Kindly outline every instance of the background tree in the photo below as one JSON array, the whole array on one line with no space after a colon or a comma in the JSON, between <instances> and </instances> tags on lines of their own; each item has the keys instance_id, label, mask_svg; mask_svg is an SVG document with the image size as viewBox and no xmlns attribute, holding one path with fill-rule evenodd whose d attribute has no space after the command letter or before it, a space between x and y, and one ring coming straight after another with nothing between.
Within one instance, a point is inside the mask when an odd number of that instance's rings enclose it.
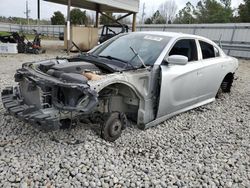
<instances>
[{"instance_id":1,"label":"background tree","mask_svg":"<svg viewBox=\"0 0 250 188\"><path fill-rule=\"evenodd\" d=\"M174 22L174 23L183 24L191 24L196 23L196 16L195 18L196 11L194 6L189 2L187 2L185 7L178 12L180 13L178 13Z\"/></svg>"},{"instance_id":2,"label":"background tree","mask_svg":"<svg viewBox=\"0 0 250 188\"><path fill-rule=\"evenodd\" d=\"M80 9L76 8L75 8L71 10L70 13L70 20L72 24L77 25L86 25L88 24L88 20L86 15L86 11L81 11Z\"/></svg>"},{"instance_id":3,"label":"background tree","mask_svg":"<svg viewBox=\"0 0 250 188\"><path fill-rule=\"evenodd\" d=\"M168 0L166 1L159 6L159 11L160 13L167 23L172 23L175 17L177 10L178 7L177 6L174 0Z\"/></svg>"},{"instance_id":4,"label":"background tree","mask_svg":"<svg viewBox=\"0 0 250 188\"><path fill-rule=\"evenodd\" d=\"M27 20L26 18L16 17L10 17L0 16L0 22L8 23L19 24L27 24ZM41 21L40 19L40 24L43 25L50 25L51 23L51 21L49 20L42 19ZM37 23L37 19L34 19L30 18L29 21L30 24L36 25Z\"/></svg>"},{"instance_id":5,"label":"background tree","mask_svg":"<svg viewBox=\"0 0 250 188\"><path fill-rule=\"evenodd\" d=\"M145 24L166 24L166 21L162 15L161 15L159 10L157 10L153 15L151 18L147 18L145 22Z\"/></svg>"},{"instance_id":6,"label":"background tree","mask_svg":"<svg viewBox=\"0 0 250 188\"><path fill-rule=\"evenodd\" d=\"M241 3L239 6L238 10L239 16L239 21L242 22L250 22L250 0L244 0L244 4Z\"/></svg>"},{"instance_id":7,"label":"background tree","mask_svg":"<svg viewBox=\"0 0 250 188\"><path fill-rule=\"evenodd\" d=\"M115 22L107 17L103 15L101 15L100 18L100 24L104 24L102 25L109 24L114 24ZM106 13L105 14L114 19L116 19L114 15L112 14L114 13L108 12Z\"/></svg>"},{"instance_id":8,"label":"background tree","mask_svg":"<svg viewBox=\"0 0 250 188\"><path fill-rule=\"evenodd\" d=\"M234 16L233 14L235 10L232 9L231 4L231 0L221 0L222 5L223 3L224 9L224 14L225 22L231 22L235 19L233 18Z\"/></svg>"},{"instance_id":9,"label":"background tree","mask_svg":"<svg viewBox=\"0 0 250 188\"><path fill-rule=\"evenodd\" d=\"M152 18L147 18L144 23L147 24L152 24L153 23L151 19Z\"/></svg>"},{"instance_id":10,"label":"background tree","mask_svg":"<svg viewBox=\"0 0 250 188\"><path fill-rule=\"evenodd\" d=\"M54 25L64 25L65 24L65 20L64 15L59 11L55 11L57 12L54 12L53 16L51 18L51 24Z\"/></svg>"},{"instance_id":11,"label":"background tree","mask_svg":"<svg viewBox=\"0 0 250 188\"><path fill-rule=\"evenodd\" d=\"M226 8L230 8L231 6L231 0L220 0L220 1Z\"/></svg>"},{"instance_id":12,"label":"background tree","mask_svg":"<svg viewBox=\"0 0 250 188\"><path fill-rule=\"evenodd\" d=\"M198 23L226 23L231 22L231 21L233 17L233 11L231 7L231 1L229 0L221 0L222 3L219 2L215 0L202 0L204 1L199 1L197 4L197 8L196 12L197 20Z\"/></svg>"},{"instance_id":13,"label":"background tree","mask_svg":"<svg viewBox=\"0 0 250 188\"><path fill-rule=\"evenodd\" d=\"M161 14L159 10L157 10L153 15L152 20L154 24L166 24L166 20L164 18Z\"/></svg>"},{"instance_id":14,"label":"background tree","mask_svg":"<svg viewBox=\"0 0 250 188\"><path fill-rule=\"evenodd\" d=\"M233 11L231 7L231 0L220 0L220 2L216 0L202 0L197 3L196 9L189 1L186 5L182 10L180 10L175 21L175 23L183 23L187 24L196 23L227 23L231 22L235 20L233 17Z\"/></svg>"}]
</instances>

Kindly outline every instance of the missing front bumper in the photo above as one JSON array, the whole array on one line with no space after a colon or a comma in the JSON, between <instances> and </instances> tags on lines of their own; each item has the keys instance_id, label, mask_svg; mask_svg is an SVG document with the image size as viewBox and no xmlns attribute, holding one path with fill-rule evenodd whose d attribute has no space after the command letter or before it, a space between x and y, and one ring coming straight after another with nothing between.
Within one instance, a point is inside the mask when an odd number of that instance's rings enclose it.
<instances>
[{"instance_id":1,"label":"missing front bumper","mask_svg":"<svg viewBox=\"0 0 250 188\"><path fill-rule=\"evenodd\" d=\"M5 88L1 93L1 96L3 105L5 108L10 114L23 121L31 124L35 127L41 130L54 130L59 129L61 125L60 120L58 117L53 116L49 114L45 114L42 110L37 109L34 105L28 105L23 103L25 102L21 99L18 99L13 93L13 88L11 87L7 87L9 88Z\"/></svg>"}]
</instances>

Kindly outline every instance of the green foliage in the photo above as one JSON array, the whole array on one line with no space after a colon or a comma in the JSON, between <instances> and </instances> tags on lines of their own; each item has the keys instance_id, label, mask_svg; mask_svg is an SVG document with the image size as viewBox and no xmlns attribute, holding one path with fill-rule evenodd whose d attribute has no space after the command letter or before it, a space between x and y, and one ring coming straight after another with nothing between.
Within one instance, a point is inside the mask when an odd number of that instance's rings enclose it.
<instances>
[{"instance_id":1,"label":"green foliage","mask_svg":"<svg viewBox=\"0 0 250 188\"><path fill-rule=\"evenodd\" d=\"M147 24L152 24L153 23L151 19L152 18L147 18L144 23Z\"/></svg>"},{"instance_id":2,"label":"green foliage","mask_svg":"<svg viewBox=\"0 0 250 188\"><path fill-rule=\"evenodd\" d=\"M233 16L233 11L231 7L231 0L221 0L221 2L219 2L215 0L202 0L197 3L196 9L189 1L186 5L182 10L180 10L175 21L175 23L183 23L187 24L196 23L226 23L234 21Z\"/></svg>"},{"instance_id":3,"label":"green foliage","mask_svg":"<svg viewBox=\"0 0 250 188\"><path fill-rule=\"evenodd\" d=\"M238 9L239 17L239 21L244 22L250 22L250 0L244 0L244 4L240 4Z\"/></svg>"},{"instance_id":4,"label":"green foliage","mask_svg":"<svg viewBox=\"0 0 250 188\"><path fill-rule=\"evenodd\" d=\"M71 10L70 13L70 20L73 25L86 25L88 24L88 20L86 15L86 11L81 11L80 9L76 8L75 8Z\"/></svg>"},{"instance_id":5,"label":"green foliage","mask_svg":"<svg viewBox=\"0 0 250 188\"><path fill-rule=\"evenodd\" d=\"M160 13L158 9L153 15L152 20L154 24L166 24L166 21Z\"/></svg>"},{"instance_id":6,"label":"green foliage","mask_svg":"<svg viewBox=\"0 0 250 188\"><path fill-rule=\"evenodd\" d=\"M231 22L231 21L233 17L233 11L231 8L231 1L225 0L223 2L223 4L220 3L215 0L202 0L204 1L199 1L197 5L196 16L197 14L197 22L200 23L226 23Z\"/></svg>"},{"instance_id":7,"label":"green foliage","mask_svg":"<svg viewBox=\"0 0 250 188\"><path fill-rule=\"evenodd\" d=\"M196 11L193 5L189 2L187 2L185 7L179 11L175 20L174 23L185 24L191 24L196 23L196 19L195 17Z\"/></svg>"},{"instance_id":8,"label":"green foliage","mask_svg":"<svg viewBox=\"0 0 250 188\"><path fill-rule=\"evenodd\" d=\"M27 20L26 18L14 17L10 17L0 16L0 22L8 23L19 24L23 24L23 25L27 24ZM37 24L37 20L35 19L30 18L29 20L29 24L31 25L35 25ZM44 20L40 20L40 24L43 25L41 24L45 25L49 25L50 23L50 21L46 20L42 19Z\"/></svg>"},{"instance_id":9,"label":"green foliage","mask_svg":"<svg viewBox=\"0 0 250 188\"><path fill-rule=\"evenodd\" d=\"M166 24L166 20L164 18L160 13L158 9L153 15L151 18L147 18L145 21L145 24Z\"/></svg>"},{"instance_id":10,"label":"green foliage","mask_svg":"<svg viewBox=\"0 0 250 188\"><path fill-rule=\"evenodd\" d=\"M225 6L223 7L230 8L231 6L231 0L220 0L220 2Z\"/></svg>"},{"instance_id":11,"label":"green foliage","mask_svg":"<svg viewBox=\"0 0 250 188\"><path fill-rule=\"evenodd\" d=\"M0 36L4 36L9 35L11 34L9 32L1 31L0 32Z\"/></svg>"},{"instance_id":12,"label":"green foliage","mask_svg":"<svg viewBox=\"0 0 250 188\"><path fill-rule=\"evenodd\" d=\"M55 13L54 11L54 14L51 18L51 24L54 25L64 25L65 24L65 20L64 16L60 11L56 11Z\"/></svg>"},{"instance_id":13,"label":"green foliage","mask_svg":"<svg viewBox=\"0 0 250 188\"><path fill-rule=\"evenodd\" d=\"M107 17L108 16L112 18L115 19L117 18L112 14L114 13L109 12L104 14L108 15L107 16L101 15L100 18L100 24L104 25L109 24L114 24L115 22Z\"/></svg>"}]
</instances>

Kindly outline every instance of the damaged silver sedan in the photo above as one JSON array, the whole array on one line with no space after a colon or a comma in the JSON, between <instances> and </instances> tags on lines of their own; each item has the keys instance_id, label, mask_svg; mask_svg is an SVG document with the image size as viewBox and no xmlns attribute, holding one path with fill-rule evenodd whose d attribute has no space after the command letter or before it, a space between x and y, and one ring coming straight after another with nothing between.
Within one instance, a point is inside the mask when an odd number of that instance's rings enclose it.
<instances>
[{"instance_id":1,"label":"damaged silver sedan","mask_svg":"<svg viewBox=\"0 0 250 188\"><path fill-rule=\"evenodd\" d=\"M113 141L117 139L129 122L133 122L143 129L156 125L177 114L214 101L218 92L230 92L235 72L238 66L238 61L234 58L228 56L213 42L203 37L178 33L162 32L137 32L128 34L122 34L115 37L98 46L89 52L68 58L57 58L38 62L26 63L15 73L15 79L17 86L5 88L2 92L2 101L4 106L11 114L20 119L30 123L40 129L57 129L70 124L76 120L89 120L100 124L101 136L108 141Z\"/></svg>"}]
</instances>

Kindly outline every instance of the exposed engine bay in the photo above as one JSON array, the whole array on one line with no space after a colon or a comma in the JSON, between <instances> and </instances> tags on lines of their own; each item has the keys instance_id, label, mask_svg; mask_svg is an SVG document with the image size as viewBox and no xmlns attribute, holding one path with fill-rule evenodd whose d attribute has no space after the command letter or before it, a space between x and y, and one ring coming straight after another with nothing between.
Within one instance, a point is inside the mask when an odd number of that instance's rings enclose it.
<instances>
[{"instance_id":1,"label":"exposed engine bay","mask_svg":"<svg viewBox=\"0 0 250 188\"><path fill-rule=\"evenodd\" d=\"M50 60L41 64L37 67L42 72L65 81L70 81L76 83L86 83L86 80L97 80L101 79L101 74L103 74L100 68L99 68L95 65L87 62L81 61L74 62L70 62L66 59L62 60L58 60L54 59L56 60Z\"/></svg>"},{"instance_id":2,"label":"exposed engine bay","mask_svg":"<svg viewBox=\"0 0 250 188\"><path fill-rule=\"evenodd\" d=\"M19 83L19 89L26 104L31 104L35 105L38 109L43 108L50 108L53 106L60 110L74 111L81 112L90 112L97 104L97 99L98 95L97 92L91 90L88 83L90 81L94 81L101 80L107 73L107 71L103 71L98 67L91 63L83 61L71 61L71 59L52 59L39 62L31 63L24 64L22 68L18 70L15 76L15 81Z\"/></svg>"}]
</instances>

